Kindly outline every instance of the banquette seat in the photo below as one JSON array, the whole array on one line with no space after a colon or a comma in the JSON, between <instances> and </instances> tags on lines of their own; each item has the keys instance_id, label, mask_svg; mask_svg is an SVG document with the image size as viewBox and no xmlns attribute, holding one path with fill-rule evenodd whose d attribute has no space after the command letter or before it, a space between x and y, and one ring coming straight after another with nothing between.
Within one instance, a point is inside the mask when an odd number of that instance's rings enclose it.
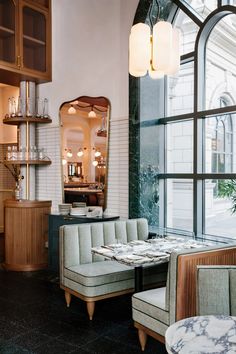
<instances>
[{"instance_id":1,"label":"banquette seat","mask_svg":"<svg viewBox=\"0 0 236 354\"><path fill-rule=\"evenodd\" d=\"M85 224L65 225L60 228L60 287L65 291L65 295L67 306L70 306L71 294L87 302L87 309L90 320L92 320L96 301L134 291L134 268L117 262L112 260L106 260L102 257L91 253L91 248L98 246L111 244L119 242L129 242L133 240L144 240L148 238L148 224L146 218L123 220L110 222ZM167 264L163 264L157 271L153 268L149 268L145 269L144 283L149 285L153 284L158 285L166 282L167 270Z\"/></svg>"}]
</instances>

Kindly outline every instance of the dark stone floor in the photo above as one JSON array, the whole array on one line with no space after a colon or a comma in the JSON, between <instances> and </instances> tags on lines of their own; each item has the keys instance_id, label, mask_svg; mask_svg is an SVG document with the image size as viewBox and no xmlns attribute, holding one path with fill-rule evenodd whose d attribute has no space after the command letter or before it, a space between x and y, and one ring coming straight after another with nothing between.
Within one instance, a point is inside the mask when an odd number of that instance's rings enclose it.
<instances>
[{"instance_id":1,"label":"dark stone floor","mask_svg":"<svg viewBox=\"0 0 236 354\"><path fill-rule=\"evenodd\" d=\"M102 354L125 353L129 354L142 353L139 345L137 333L133 326L131 315L131 308L130 295L100 301L96 305L94 320L89 322L87 315L85 303L73 297L71 307L67 308L65 304L63 291L59 289L58 280L46 271L18 273L0 270L0 354L22 354L26 353L49 354L66 354L70 353L79 354ZM150 337L145 350L146 354L162 354L166 353L164 346Z\"/></svg>"}]
</instances>

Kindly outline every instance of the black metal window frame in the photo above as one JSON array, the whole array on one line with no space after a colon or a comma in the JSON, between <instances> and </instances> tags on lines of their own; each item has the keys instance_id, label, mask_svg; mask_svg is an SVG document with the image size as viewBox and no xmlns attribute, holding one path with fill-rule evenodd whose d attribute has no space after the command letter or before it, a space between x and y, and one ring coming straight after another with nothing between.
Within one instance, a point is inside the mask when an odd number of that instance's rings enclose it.
<instances>
[{"instance_id":1,"label":"black metal window frame","mask_svg":"<svg viewBox=\"0 0 236 354\"><path fill-rule=\"evenodd\" d=\"M167 179L191 179L193 182L193 232L197 235L205 235L205 214L204 181L210 179L236 179L236 173L204 173L204 143L203 125L204 119L214 116L236 113L236 105L205 110L205 78L206 62L205 57L207 40L211 32L219 21L229 14L236 14L236 7L231 0L218 0L217 7L206 19L202 19L200 15L184 0L173 0L174 4L169 17L170 22L174 22L179 10L180 9L196 23L199 28L194 51L181 56L181 65L191 62L194 62L194 109L191 113L174 116L169 116L140 123L140 128L143 127L158 125L164 126L164 143L162 151L163 155L161 159L165 163L161 170L165 173L160 173L159 178L160 204L159 225L166 226L167 222ZM166 126L171 123L178 122L183 122L191 119L193 122L193 173L166 173L166 158L165 153L166 149L167 131ZM165 81L165 88L167 93L167 78ZM167 95L166 93L165 106L167 107Z\"/></svg>"}]
</instances>

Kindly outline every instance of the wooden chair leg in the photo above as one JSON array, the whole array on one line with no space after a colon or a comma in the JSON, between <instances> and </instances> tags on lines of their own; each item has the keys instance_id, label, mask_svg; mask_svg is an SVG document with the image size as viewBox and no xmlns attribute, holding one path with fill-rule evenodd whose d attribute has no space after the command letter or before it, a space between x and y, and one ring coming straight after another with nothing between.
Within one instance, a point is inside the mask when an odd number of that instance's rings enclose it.
<instances>
[{"instance_id":1,"label":"wooden chair leg","mask_svg":"<svg viewBox=\"0 0 236 354\"><path fill-rule=\"evenodd\" d=\"M139 343L140 341L141 348L143 352L145 349L146 344L147 340L147 335L142 329L138 329Z\"/></svg>"},{"instance_id":2,"label":"wooden chair leg","mask_svg":"<svg viewBox=\"0 0 236 354\"><path fill-rule=\"evenodd\" d=\"M70 306L71 298L71 294L69 292L65 291L65 298L67 306L68 308Z\"/></svg>"},{"instance_id":3,"label":"wooden chair leg","mask_svg":"<svg viewBox=\"0 0 236 354\"><path fill-rule=\"evenodd\" d=\"M87 302L87 310L89 317L90 320L94 319L93 318L93 316L95 308L95 301L91 301L93 302Z\"/></svg>"}]
</instances>

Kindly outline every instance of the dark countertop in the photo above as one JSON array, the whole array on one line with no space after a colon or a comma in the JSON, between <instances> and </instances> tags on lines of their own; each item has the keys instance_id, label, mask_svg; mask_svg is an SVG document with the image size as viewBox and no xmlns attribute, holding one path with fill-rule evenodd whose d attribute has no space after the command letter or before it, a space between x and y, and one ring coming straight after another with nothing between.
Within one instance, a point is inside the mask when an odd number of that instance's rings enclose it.
<instances>
[{"instance_id":1,"label":"dark countertop","mask_svg":"<svg viewBox=\"0 0 236 354\"><path fill-rule=\"evenodd\" d=\"M94 217L80 216L76 216L68 214L69 215L63 215L58 212L54 212L48 215L51 216L55 216L64 217L71 220L73 219L84 220L88 220L92 222L100 221L104 221L111 220L109 221L115 220L121 218L118 216L111 216L107 215L100 217Z\"/></svg>"}]
</instances>

